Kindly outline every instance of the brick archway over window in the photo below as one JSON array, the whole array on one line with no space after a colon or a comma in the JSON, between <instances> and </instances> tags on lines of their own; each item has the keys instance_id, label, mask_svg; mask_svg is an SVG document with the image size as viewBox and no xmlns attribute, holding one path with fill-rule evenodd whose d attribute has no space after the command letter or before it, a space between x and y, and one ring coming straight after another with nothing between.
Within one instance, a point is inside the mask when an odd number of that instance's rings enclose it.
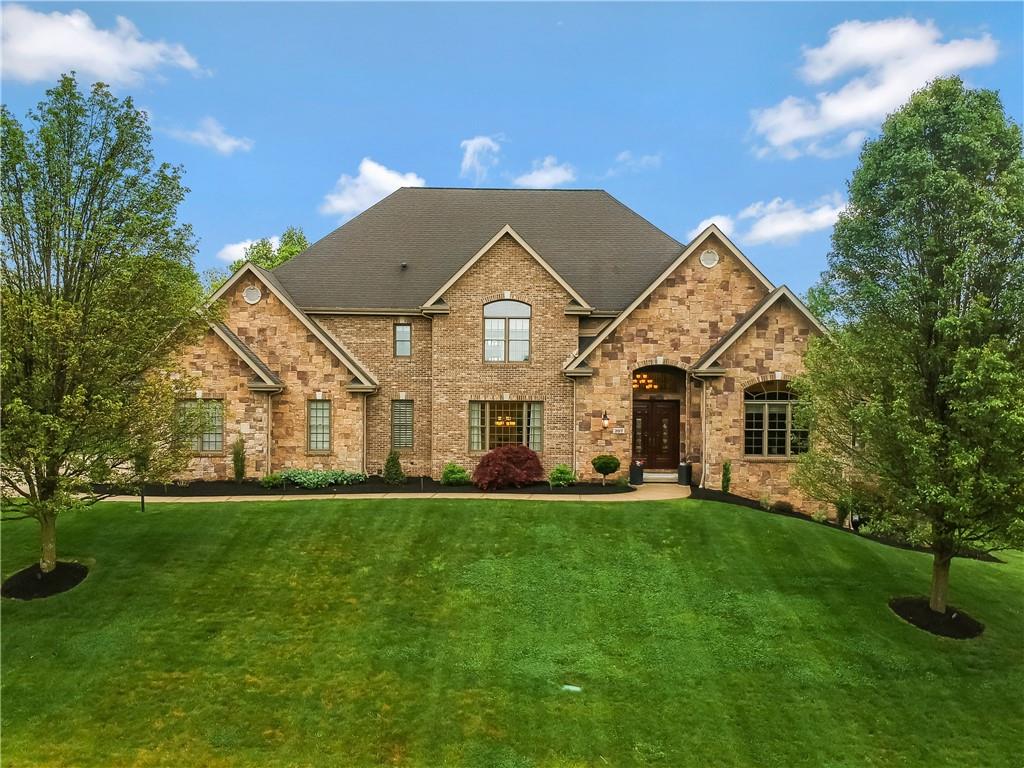
<instances>
[{"instance_id":1,"label":"brick archway over window","mask_svg":"<svg viewBox=\"0 0 1024 768\"><path fill-rule=\"evenodd\" d=\"M498 301L515 301L526 304L532 304L527 298L523 297L514 291L502 291L488 296L483 299L481 303L484 304L492 303Z\"/></svg>"},{"instance_id":2,"label":"brick archway over window","mask_svg":"<svg viewBox=\"0 0 1024 768\"><path fill-rule=\"evenodd\" d=\"M664 366L676 368L682 371L686 371L686 366L678 359L673 360L666 356L657 356L655 357L638 360L629 368L630 374L642 368L660 366Z\"/></svg>"},{"instance_id":3,"label":"brick archway over window","mask_svg":"<svg viewBox=\"0 0 1024 768\"><path fill-rule=\"evenodd\" d=\"M739 389L744 390L756 384L775 381L790 381L793 377L783 372L777 371L751 378L739 383Z\"/></svg>"}]
</instances>

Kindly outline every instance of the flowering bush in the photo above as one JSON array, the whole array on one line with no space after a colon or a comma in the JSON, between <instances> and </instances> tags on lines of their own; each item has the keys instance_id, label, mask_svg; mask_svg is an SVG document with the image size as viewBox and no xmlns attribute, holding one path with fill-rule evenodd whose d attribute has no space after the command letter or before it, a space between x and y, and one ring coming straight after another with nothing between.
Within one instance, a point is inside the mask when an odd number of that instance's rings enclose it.
<instances>
[{"instance_id":1,"label":"flowering bush","mask_svg":"<svg viewBox=\"0 0 1024 768\"><path fill-rule=\"evenodd\" d=\"M308 489L316 489L339 485L352 485L365 482L367 478L365 474L340 470L309 470L293 468L284 470L275 476L300 487Z\"/></svg>"},{"instance_id":2,"label":"flowering bush","mask_svg":"<svg viewBox=\"0 0 1024 768\"><path fill-rule=\"evenodd\" d=\"M521 445L509 445L496 448L485 454L478 464L473 474L473 483L483 490L492 490L512 486L516 487L541 481L544 477L543 469L536 453L528 447Z\"/></svg>"},{"instance_id":3,"label":"flowering bush","mask_svg":"<svg viewBox=\"0 0 1024 768\"><path fill-rule=\"evenodd\" d=\"M576 480L575 474L571 466L567 464L557 464L549 474L548 479L549 484L552 488L557 487L565 487L573 484Z\"/></svg>"}]
</instances>

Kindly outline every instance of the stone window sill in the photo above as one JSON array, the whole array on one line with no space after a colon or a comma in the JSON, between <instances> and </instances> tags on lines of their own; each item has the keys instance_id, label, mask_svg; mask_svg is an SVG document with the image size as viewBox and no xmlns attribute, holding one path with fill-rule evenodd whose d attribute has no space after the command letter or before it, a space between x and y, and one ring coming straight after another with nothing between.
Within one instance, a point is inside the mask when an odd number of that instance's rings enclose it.
<instances>
[{"instance_id":1,"label":"stone window sill","mask_svg":"<svg viewBox=\"0 0 1024 768\"><path fill-rule=\"evenodd\" d=\"M329 456L333 454L333 451L328 449L329 450L307 450L305 453L306 456Z\"/></svg>"}]
</instances>

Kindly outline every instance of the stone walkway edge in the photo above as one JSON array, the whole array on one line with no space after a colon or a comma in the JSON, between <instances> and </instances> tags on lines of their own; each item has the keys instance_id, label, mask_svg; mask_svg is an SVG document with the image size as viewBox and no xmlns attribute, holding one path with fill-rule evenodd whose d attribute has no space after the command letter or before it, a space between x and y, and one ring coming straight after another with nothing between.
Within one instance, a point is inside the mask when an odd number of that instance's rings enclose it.
<instances>
[{"instance_id":1,"label":"stone walkway edge","mask_svg":"<svg viewBox=\"0 0 1024 768\"><path fill-rule=\"evenodd\" d=\"M211 503L234 502L262 502L328 500L343 501L365 499L459 499L482 500L521 500L542 501L611 502L659 501L685 498L690 495L690 487L674 484L657 483L641 485L635 492L603 495L593 494L582 495L568 494L516 494L495 492L427 493L383 493L259 495L219 496L146 496L146 503ZM122 502L138 502L138 495L115 495L107 497L103 501Z\"/></svg>"}]
</instances>

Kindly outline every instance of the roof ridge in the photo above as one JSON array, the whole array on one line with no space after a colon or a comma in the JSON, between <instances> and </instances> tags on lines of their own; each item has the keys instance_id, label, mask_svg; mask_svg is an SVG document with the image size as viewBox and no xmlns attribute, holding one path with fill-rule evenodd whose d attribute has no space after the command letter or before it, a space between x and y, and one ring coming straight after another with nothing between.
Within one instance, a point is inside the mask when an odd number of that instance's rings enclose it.
<instances>
[{"instance_id":1,"label":"roof ridge","mask_svg":"<svg viewBox=\"0 0 1024 768\"><path fill-rule=\"evenodd\" d=\"M600 190L610 199L619 206L639 219L659 233L667 237L678 245L681 249L685 249L689 243L682 243L653 223L647 218L628 206L606 190Z\"/></svg>"},{"instance_id":2,"label":"roof ridge","mask_svg":"<svg viewBox=\"0 0 1024 768\"><path fill-rule=\"evenodd\" d=\"M437 186L428 185L424 186L407 186L398 188L396 191L407 190L435 190L458 191L493 191L526 193L541 192L564 192L568 193L579 192L602 192L607 194L606 190L602 188L530 188L508 187L471 187L449 186Z\"/></svg>"}]
</instances>

